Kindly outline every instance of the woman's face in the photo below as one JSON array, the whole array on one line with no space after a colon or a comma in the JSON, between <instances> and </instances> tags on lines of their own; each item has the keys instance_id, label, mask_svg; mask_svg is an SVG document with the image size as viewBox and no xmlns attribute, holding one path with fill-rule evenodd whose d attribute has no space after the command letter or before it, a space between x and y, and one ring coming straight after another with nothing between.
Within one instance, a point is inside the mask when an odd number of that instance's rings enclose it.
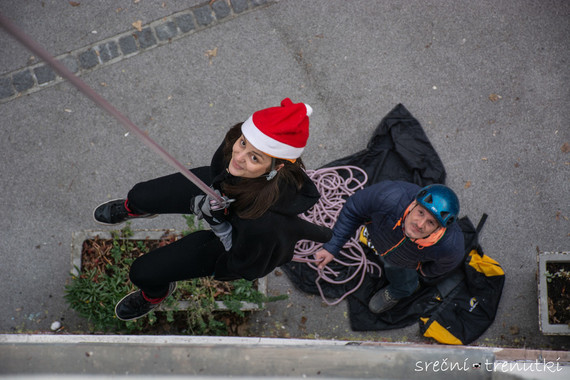
<instances>
[{"instance_id":1,"label":"woman's face","mask_svg":"<svg viewBox=\"0 0 570 380\"><path fill-rule=\"evenodd\" d=\"M248 142L242 134L234 144L232 150L232 156L228 168L230 174L240 177L249 178L256 178L268 172L270 168L272 159L271 157L260 151Z\"/></svg>"}]
</instances>

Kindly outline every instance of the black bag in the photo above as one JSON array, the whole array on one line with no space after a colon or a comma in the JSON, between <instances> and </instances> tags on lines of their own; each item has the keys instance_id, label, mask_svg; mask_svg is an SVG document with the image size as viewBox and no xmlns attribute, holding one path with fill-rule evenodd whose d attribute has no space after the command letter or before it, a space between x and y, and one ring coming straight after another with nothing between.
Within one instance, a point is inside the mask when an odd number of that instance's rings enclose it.
<instances>
[{"instance_id":1,"label":"black bag","mask_svg":"<svg viewBox=\"0 0 570 380\"><path fill-rule=\"evenodd\" d=\"M364 150L326 164L324 167L331 167L347 165L357 166L367 172L368 178L367 186L386 180L399 180L414 183L422 187L435 183L445 183L446 173L443 164L427 137L421 125L402 104L398 104L381 120Z\"/></svg>"},{"instance_id":2,"label":"black bag","mask_svg":"<svg viewBox=\"0 0 570 380\"><path fill-rule=\"evenodd\" d=\"M420 279L421 289L408 297L402 299L396 306L381 314L373 314L368 307L368 303L373 294L385 285L385 278L375 279L368 276L361 287L348 299L351 328L356 331L386 330L406 327L418 322L421 317L429 316L442 306L442 301L458 286L465 281L464 269L465 263L452 272L440 278L428 280ZM478 243L478 235L486 218L485 214L476 229L468 217L461 218L458 222L464 236L466 259L471 251L481 249Z\"/></svg>"},{"instance_id":3,"label":"black bag","mask_svg":"<svg viewBox=\"0 0 570 380\"><path fill-rule=\"evenodd\" d=\"M499 263L483 253L481 247L478 245L470 250L459 273L439 286L441 300L440 304L428 312L422 314L420 318L420 332L426 337L432 338L441 343L452 344L469 344L482 335L495 319L496 313L501 296L505 280L505 274ZM484 215L476 230L478 235L487 216Z\"/></svg>"}]
</instances>

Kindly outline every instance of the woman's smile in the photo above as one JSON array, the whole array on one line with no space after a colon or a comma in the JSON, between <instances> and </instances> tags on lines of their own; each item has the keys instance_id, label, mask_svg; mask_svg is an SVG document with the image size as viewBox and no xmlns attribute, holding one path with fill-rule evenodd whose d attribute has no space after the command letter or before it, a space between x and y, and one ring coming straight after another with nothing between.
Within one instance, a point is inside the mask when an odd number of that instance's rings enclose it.
<instances>
[{"instance_id":1,"label":"woman's smile","mask_svg":"<svg viewBox=\"0 0 570 380\"><path fill-rule=\"evenodd\" d=\"M238 164L234 158L231 159L231 164L235 169L239 171L243 170L243 167L242 167Z\"/></svg>"}]
</instances>

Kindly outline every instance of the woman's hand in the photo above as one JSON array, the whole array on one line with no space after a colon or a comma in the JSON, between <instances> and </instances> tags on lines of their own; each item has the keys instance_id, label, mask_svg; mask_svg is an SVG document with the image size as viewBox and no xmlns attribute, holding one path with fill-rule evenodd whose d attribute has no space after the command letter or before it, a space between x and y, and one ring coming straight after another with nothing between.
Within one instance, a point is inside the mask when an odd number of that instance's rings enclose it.
<instances>
[{"instance_id":1,"label":"woman's hand","mask_svg":"<svg viewBox=\"0 0 570 380\"><path fill-rule=\"evenodd\" d=\"M324 249L321 249L314 254L315 259L320 262L318 265L318 269L322 269L330 262L334 259L334 257L331 253Z\"/></svg>"},{"instance_id":2,"label":"woman's hand","mask_svg":"<svg viewBox=\"0 0 570 380\"><path fill-rule=\"evenodd\" d=\"M219 205L218 202L209 195L197 195L192 198L190 203L191 205L191 211L197 216L198 220L203 219L209 224L212 225L218 224L223 222L223 215L225 211L225 207L228 207L228 204L234 200L228 200L227 197L223 197L225 202L223 205ZM219 191L215 190L216 193L222 197Z\"/></svg>"}]
</instances>

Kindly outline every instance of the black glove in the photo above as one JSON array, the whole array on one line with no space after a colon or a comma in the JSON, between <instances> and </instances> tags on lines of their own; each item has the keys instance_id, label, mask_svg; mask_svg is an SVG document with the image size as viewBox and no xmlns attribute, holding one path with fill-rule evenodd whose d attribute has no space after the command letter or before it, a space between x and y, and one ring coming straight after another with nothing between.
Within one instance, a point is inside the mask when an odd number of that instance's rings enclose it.
<instances>
[{"instance_id":1,"label":"black glove","mask_svg":"<svg viewBox=\"0 0 570 380\"><path fill-rule=\"evenodd\" d=\"M208 195L199 195L191 198L191 209L198 219L203 219L208 223L211 229L223 244L226 251L230 251L232 244L232 228L231 224L223 219L225 208L221 208L217 201ZM226 197L223 197L226 205L232 201L227 199ZM220 191L215 190L218 195Z\"/></svg>"},{"instance_id":2,"label":"black glove","mask_svg":"<svg viewBox=\"0 0 570 380\"><path fill-rule=\"evenodd\" d=\"M226 209L233 200L229 200L226 196L222 197L219 191L215 189L215 192L225 201L221 206L218 201L209 195L200 195L196 196L191 199L191 211L196 215L199 220L204 219L210 226L222 223L223 221L223 216Z\"/></svg>"}]
</instances>

